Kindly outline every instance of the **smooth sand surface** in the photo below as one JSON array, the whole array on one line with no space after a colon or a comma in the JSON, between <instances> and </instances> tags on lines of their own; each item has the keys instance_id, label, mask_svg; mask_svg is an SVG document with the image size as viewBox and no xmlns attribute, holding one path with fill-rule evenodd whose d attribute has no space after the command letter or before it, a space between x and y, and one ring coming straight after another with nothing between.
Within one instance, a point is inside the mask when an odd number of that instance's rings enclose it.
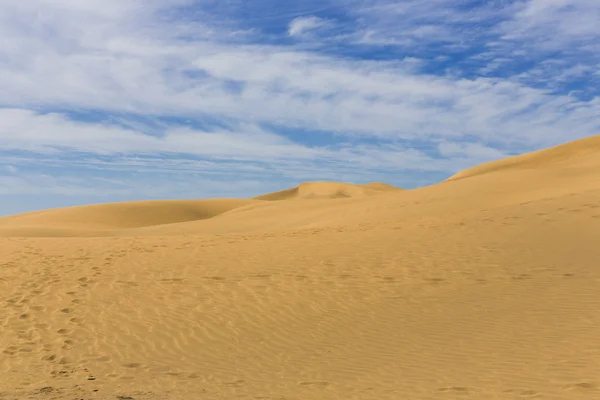
<instances>
[{"instance_id":1,"label":"smooth sand surface","mask_svg":"<svg viewBox=\"0 0 600 400\"><path fill-rule=\"evenodd\" d=\"M474 168L438 185L406 191L320 182L250 200L126 203L44 211L0 219L0 304L0 400L9 399L489 399L600 399L600 138L596 137L560 147Z\"/></svg>"},{"instance_id":2,"label":"smooth sand surface","mask_svg":"<svg viewBox=\"0 0 600 400\"><path fill-rule=\"evenodd\" d=\"M0 236L24 236L28 237L69 236L111 236L123 230L169 224L210 219L233 209L257 203L257 200L245 199L208 199L199 200L142 201L91 205L38 211L0 218Z\"/></svg>"}]
</instances>

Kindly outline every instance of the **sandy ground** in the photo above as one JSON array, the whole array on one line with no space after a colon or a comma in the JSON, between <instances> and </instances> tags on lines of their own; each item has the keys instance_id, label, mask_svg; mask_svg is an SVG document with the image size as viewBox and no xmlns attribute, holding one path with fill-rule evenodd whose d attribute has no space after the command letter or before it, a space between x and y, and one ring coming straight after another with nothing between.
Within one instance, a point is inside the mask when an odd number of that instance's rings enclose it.
<instances>
[{"instance_id":1,"label":"sandy ground","mask_svg":"<svg viewBox=\"0 0 600 400\"><path fill-rule=\"evenodd\" d=\"M379 184L368 186L314 183L254 199L124 203L44 211L0 219L0 348L0 399L288 399L600 399L600 136L553 149L478 167L437 185L405 192Z\"/></svg>"}]
</instances>

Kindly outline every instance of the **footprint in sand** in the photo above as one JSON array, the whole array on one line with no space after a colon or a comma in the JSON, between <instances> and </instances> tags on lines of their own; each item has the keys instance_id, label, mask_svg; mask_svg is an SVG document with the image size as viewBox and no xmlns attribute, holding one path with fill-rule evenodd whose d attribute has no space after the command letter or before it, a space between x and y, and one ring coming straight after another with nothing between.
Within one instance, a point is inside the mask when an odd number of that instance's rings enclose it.
<instances>
[{"instance_id":1,"label":"footprint in sand","mask_svg":"<svg viewBox=\"0 0 600 400\"><path fill-rule=\"evenodd\" d=\"M433 285L437 285L449 283L448 282L446 279L442 278L427 278L429 279L425 279L425 281Z\"/></svg>"},{"instance_id":2,"label":"footprint in sand","mask_svg":"<svg viewBox=\"0 0 600 400\"><path fill-rule=\"evenodd\" d=\"M144 365L140 363L133 362L131 363L126 363L122 364L124 368L137 369L143 368L145 367Z\"/></svg>"},{"instance_id":3,"label":"footprint in sand","mask_svg":"<svg viewBox=\"0 0 600 400\"><path fill-rule=\"evenodd\" d=\"M63 343L62 348L68 350L72 348L73 347L75 343L71 340L65 340Z\"/></svg>"},{"instance_id":4,"label":"footprint in sand","mask_svg":"<svg viewBox=\"0 0 600 400\"><path fill-rule=\"evenodd\" d=\"M225 281L226 279L226 278L218 276L215 276L211 277L206 277L206 279L217 281Z\"/></svg>"},{"instance_id":5,"label":"footprint in sand","mask_svg":"<svg viewBox=\"0 0 600 400\"><path fill-rule=\"evenodd\" d=\"M17 354L18 350L19 349L15 346L10 346L6 348L1 352L4 354L10 355L14 355Z\"/></svg>"},{"instance_id":6,"label":"footprint in sand","mask_svg":"<svg viewBox=\"0 0 600 400\"><path fill-rule=\"evenodd\" d=\"M245 382L244 380L237 380L233 382L225 382L224 384L225 386L234 387L238 387L242 386Z\"/></svg>"},{"instance_id":7,"label":"footprint in sand","mask_svg":"<svg viewBox=\"0 0 600 400\"><path fill-rule=\"evenodd\" d=\"M43 356L42 359L44 361L52 362L56 361L57 357L56 354L51 354L53 355Z\"/></svg>"},{"instance_id":8,"label":"footprint in sand","mask_svg":"<svg viewBox=\"0 0 600 400\"><path fill-rule=\"evenodd\" d=\"M533 276L528 274L518 274L520 275L513 276L512 275L511 280L516 281L529 280L533 278Z\"/></svg>"},{"instance_id":9,"label":"footprint in sand","mask_svg":"<svg viewBox=\"0 0 600 400\"><path fill-rule=\"evenodd\" d=\"M454 387L449 387L439 388L438 391L443 392L453 392L466 393L470 391L471 390L467 387L463 387L453 386Z\"/></svg>"},{"instance_id":10,"label":"footprint in sand","mask_svg":"<svg viewBox=\"0 0 600 400\"><path fill-rule=\"evenodd\" d=\"M304 386L312 387L325 388L329 386L331 384L328 382L312 382L302 381L304 382L300 382L299 385Z\"/></svg>"},{"instance_id":11,"label":"footprint in sand","mask_svg":"<svg viewBox=\"0 0 600 400\"><path fill-rule=\"evenodd\" d=\"M526 390L519 392L519 394L524 397L536 397L540 395L541 394L533 390Z\"/></svg>"},{"instance_id":12,"label":"footprint in sand","mask_svg":"<svg viewBox=\"0 0 600 400\"><path fill-rule=\"evenodd\" d=\"M588 382L582 382L573 384L567 386L567 389L571 390L586 391L584 392L592 391L596 391L600 390L600 387L596 384Z\"/></svg>"}]
</instances>

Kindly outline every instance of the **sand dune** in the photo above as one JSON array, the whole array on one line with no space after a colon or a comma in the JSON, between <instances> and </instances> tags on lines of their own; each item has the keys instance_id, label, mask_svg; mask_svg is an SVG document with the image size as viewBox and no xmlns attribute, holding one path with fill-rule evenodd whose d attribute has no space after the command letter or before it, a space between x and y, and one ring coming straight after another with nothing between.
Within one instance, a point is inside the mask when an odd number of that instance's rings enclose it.
<instances>
[{"instance_id":1,"label":"sand dune","mask_svg":"<svg viewBox=\"0 0 600 400\"><path fill-rule=\"evenodd\" d=\"M164 201L143 201L102 204L37 211L8 217L0 218L0 235L13 236L74 236L100 234L117 230L169 224L209 219L236 208L255 203L258 201L246 199L211 199L205 200L182 201L178 200Z\"/></svg>"},{"instance_id":2,"label":"sand dune","mask_svg":"<svg viewBox=\"0 0 600 400\"><path fill-rule=\"evenodd\" d=\"M561 168L571 160L575 163L579 163L591 157L595 160L600 152L600 136L593 136L595 137L586 138L551 148L487 163L475 167L458 173L449 178L449 180L459 179L496 172L510 170L539 169L548 168L552 169Z\"/></svg>"},{"instance_id":3,"label":"sand dune","mask_svg":"<svg viewBox=\"0 0 600 400\"><path fill-rule=\"evenodd\" d=\"M339 207L339 203L290 204L273 205L271 201L282 200L307 199L315 200L358 199L368 196L394 192L402 189L382 183L373 183L360 185L332 182L305 182L294 188L249 199L217 199L186 201L177 200L165 201L144 201L102 204L38 211L8 217L0 218L0 236L18 237L66 237L71 236L160 235L167 234L172 235L189 233L190 229L196 233L213 233L265 229L271 229L275 226L282 227L298 227L318 221L324 222L329 214ZM237 213L226 220L205 221L237 210Z\"/></svg>"},{"instance_id":4,"label":"sand dune","mask_svg":"<svg viewBox=\"0 0 600 400\"><path fill-rule=\"evenodd\" d=\"M0 237L0 399L9 399L341 399L600 399L600 245L600 152L598 137L465 171L461 177L421 189L366 195L353 186L317 183L291 193L265 195L292 201L231 200L226 208L220 200L147 205L130 214L119 205L86 207L27 214L0 219L0 227L40 226L100 233L104 237ZM335 198L341 190L352 197Z\"/></svg>"},{"instance_id":5,"label":"sand dune","mask_svg":"<svg viewBox=\"0 0 600 400\"><path fill-rule=\"evenodd\" d=\"M331 182L305 182L294 188L255 197L255 199L273 201L295 199L321 199L326 198L333 199L365 196L400 190L402 189L387 184L376 182L362 185L345 183Z\"/></svg>"}]
</instances>

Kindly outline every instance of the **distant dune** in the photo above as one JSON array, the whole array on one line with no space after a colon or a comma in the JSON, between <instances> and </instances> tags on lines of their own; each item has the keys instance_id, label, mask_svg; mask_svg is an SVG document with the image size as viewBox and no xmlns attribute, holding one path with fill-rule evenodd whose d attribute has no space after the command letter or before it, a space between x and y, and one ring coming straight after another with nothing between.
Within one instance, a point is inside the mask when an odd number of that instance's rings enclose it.
<instances>
[{"instance_id":1,"label":"distant dune","mask_svg":"<svg viewBox=\"0 0 600 400\"><path fill-rule=\"evenodd\" d=\"M356 184L333 182L305 182L294 188L267 194L255 197L255 199L273 201L293 199L319 199L328 198L332 199L365 196L379 194L387 192L401 190L401 189L393 186L378 182L360 185Z\"/></svg>"},{"instance_id":2,"label":"distant dune","mask_svg":"<svg viewBox=\"0 0 600 400\"><path fill-rule=\"evenodd\" d=\"M18 235L35 236L78 236L87 232L95 234L105 231L136 228L209 219L236 208L256 203L258 200L242 199L209 199L207 200L196 200L142 201L102 204L37 211L23 214L0 218L0 235L14 233Z\"/></svg>"},{"instance_id":3,"label":"distant dune","mask_svg":"<svg viewBox=\"0 0 600 400\"><path fill-rule=\"evenodd\" d=\"M129 202L39 211L0 219L0 268L0 399L89 400L269 399L304 400L354 399L367 400L524 399L597 400L600 393L600 137L595 137L469 169L442 183L407 191L377 183L364 185L310 181L292 189L248 199Z\"/></svg>"},{"instance_id":4,"label":"distant dune","mask_svg":"<svg viewBox=\"0 0 600 400\"><path fill-rule=\"evenodd\" d=\"M165 225L180 224L178 227L165 227L164 232L181 232L182 224L210 219L236 209L246 211L272 205L267 201L301 199L336 199L355 198L391 192L402 189L382 183L373 183L362 185L332 182L305 182L294 188L249 199L217 199L195 200L139 201L101 204L44 210L0 218L0 236L64 237L69 236L106 236L117 235L131 229L132 234L156 232L156 229L144 229L139 228L154 228ZM191 226L187 224L182 227Z\"/></svg>"}]
</instances>

